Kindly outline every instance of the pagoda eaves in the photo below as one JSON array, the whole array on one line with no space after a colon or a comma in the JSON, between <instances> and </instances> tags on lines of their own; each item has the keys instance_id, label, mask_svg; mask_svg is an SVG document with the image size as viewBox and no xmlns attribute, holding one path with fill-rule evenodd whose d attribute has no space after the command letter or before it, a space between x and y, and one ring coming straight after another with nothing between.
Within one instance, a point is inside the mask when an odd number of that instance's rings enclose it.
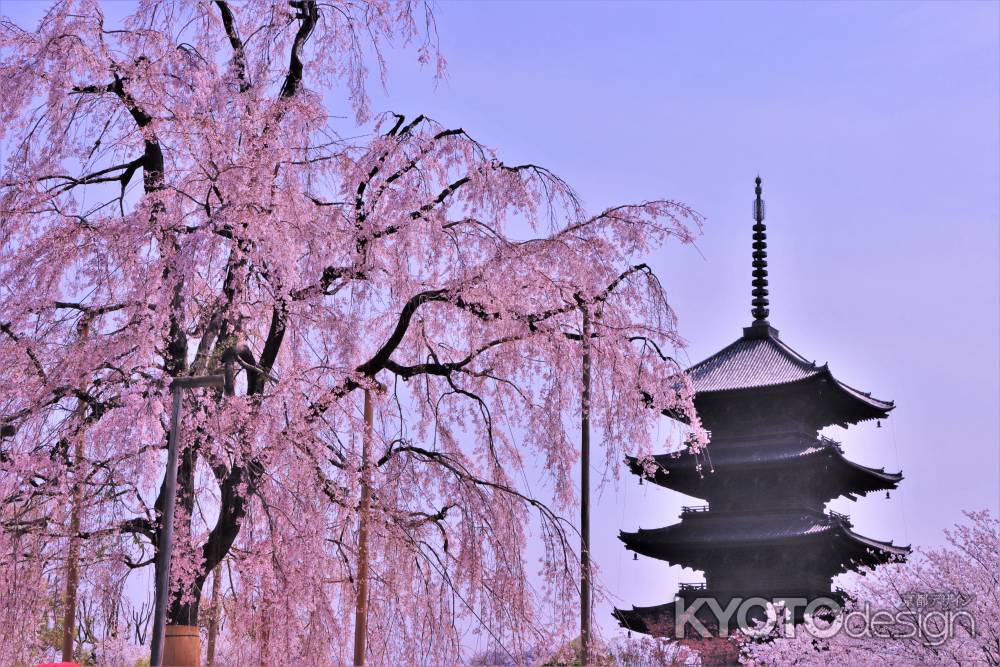
<instances>
[{"instance_id":1,"label":"pagoda eaves","mask_svg":"<svg viewBox=\"0 0 1000 667\"><path fill-rule=\"evenodd\" d=\"M830 423L857 423L868 420L886 418L894 406L894 402L877 399L838 380L830 370L828 364L818 365L799 354L778 337L778 331L769 325L746 327L743 336L713 355L689 368L688 373L697 396L703 402L714 399L717 395L753 391L790 389L808 396L817 402L825 402L838 411ZM832 391L825 396L819 390L826 384Z\"/></svg>"}]
</instances>

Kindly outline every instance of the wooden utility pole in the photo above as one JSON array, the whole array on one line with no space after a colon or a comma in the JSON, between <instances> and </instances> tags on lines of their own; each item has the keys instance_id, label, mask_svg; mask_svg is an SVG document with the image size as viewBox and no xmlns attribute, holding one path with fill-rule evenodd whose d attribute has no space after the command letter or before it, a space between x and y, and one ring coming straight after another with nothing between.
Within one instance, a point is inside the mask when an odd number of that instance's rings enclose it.
<instances>
[{"instance_id":1,"label":"wooden utility pole","mask_svg":"<svg viewBox=\"0 0 1000 667\"><path fill-rule=\"evenodd\" d=\"M68 663L74 660L74 641L76 633L76 611L79 580L79 567L80 545L78 537L80 529L80 505L82 501L82 486L80 478L83 458L81 440L84 436L81 432L77 437L74 446L74 478L72 490L70 525L70 540L67 558L67 567L64 609L62 649L62 661ZM78 415L82 418L83 406L77 409Z\"/></svg>"},{"instance_id":2,"label":"wooden utility pole","mask_svg":"<svg viewBox=\"0 0 1000 667\"><path fill-rule=\"evenodd\" d=\"M359 508L359 544L357 582L357 592L353 663L355 667L363 667L365 663L367 626L368 580L368 516L370 503L369 464L373 425L373 411L370 390L366 389L364 393L364 429L362 441L362 454L360 476L361 492Z\"/></svg>"},{"instance_id":3,"label":"wooden utility pole","mask_svg":"<svg viewBox=\"0 0 1000 667\"><path fill-rule=\"evenodd\" d=\"M80 513L83 496L82 475L84 429L83 425L87 404L80 400L76 409L74 417L80 426L80 431L75 438L74 447L74 465L69 536L69 547L67 555L67 567L64 606L62 649L62 662L74 662L74 641L76 633L76 612L79 581L79 568L80 542L78 536L80 529ZM81 340L86 340L89 333L89 315L85 314L80 322L78 330Z\"/></svg>"},{"instance_id":4,"label":"wooden utility pole","mask_svg":"<svg viewBox=\"0 0 1000 667\"><path fill-rule=\"evenodd\" d=\"M206 656L206 667L215 667L215 650L221 612L220 605L221 597L220 592L222 571L221 573L221 562L213 570L213 585L210 614L208 625Z\"/></svg>"},{"instance_id":5,"label":"wooden utility pole","mask_svg":"<svg viewBox=\"0 0 1000 667\"><path fill-rule=\"evenodd\" d=\"M591 340L589 312L585 304L582 308L582 364L581 449L581 578L581 631L580 635L581 649L581 664L585 666L589 664L591 631L591 575L589 546L590 528L590 509L589 505L590 475L590 399L591 369L590 346Z\"/></svg>"}]
</instances>

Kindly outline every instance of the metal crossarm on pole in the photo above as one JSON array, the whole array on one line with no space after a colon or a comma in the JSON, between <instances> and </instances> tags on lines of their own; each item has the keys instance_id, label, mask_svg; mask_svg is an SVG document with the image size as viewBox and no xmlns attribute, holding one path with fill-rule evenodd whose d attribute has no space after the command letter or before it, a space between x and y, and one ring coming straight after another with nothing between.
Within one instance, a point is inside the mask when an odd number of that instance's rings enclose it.
<instances>
[{"instance_id":1,"label":"metal crossarm on pole","mask_svg":"<svg viewBox=\"0 0 1000 667\"><path fill-rule=\"evenodd\" d=\"M171 390L213 386L225 386L226 374L211 375L175 378L171 383Z\"/></svg>"}]
</instances>

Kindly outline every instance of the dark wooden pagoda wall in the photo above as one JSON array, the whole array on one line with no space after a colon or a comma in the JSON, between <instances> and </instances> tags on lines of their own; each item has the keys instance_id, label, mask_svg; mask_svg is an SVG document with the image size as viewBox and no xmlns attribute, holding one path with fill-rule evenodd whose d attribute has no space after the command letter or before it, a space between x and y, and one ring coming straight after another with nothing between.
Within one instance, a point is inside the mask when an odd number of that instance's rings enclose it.
<instances>
[{"instance_id":1,"label":"dark wooden pagoda wall","mask_svg":"<svg viewBox=\"0 0 1000 667\"><path fill-rule=\"evenodd\" d=\"M760 395L728 401L698 400L696 404L703 424L712 434L709 455L716 453L716 458L731 448L741 448L748 452L799 452L808 443L819 446L818 433L821 426L807 401L797 401L793 393L765 392ZM777 464L754 466L740 466L734 469L720 464L705 476L702 496L714 511L754 511L798 508L822 511L828 499L842 494L845 490L831 490L829 484L822 482L825 470L813 461L802 464L792 459Z\"/></svg>"},{"instance_id":2,"label":"dark wooden pagoda wall","mask_svg":"<svg viewBox=\"0 0 1000 667\"><path fill-rule=\"evenodd\" d=\"M765 546L745 549L738 552L729 551L703 555L707 588L711 591L726 592L748 596L759 595L773 591L830 591L831 581L836 572L836 566L819 543L799 549L790 549L786 547Z\"/></svg>"},{"instance_id":3,"label":"dark wooden pagoda wall","mask_svg":"<svg viewBox=\"0 0 1000 667\"><path fill-rule=\"evenodd\" d=\"M822 514L827 501L844 493L827 474L825 457L811 457L802 461L792 458L760 465L716 466L705 474L701 495L709 505L709 512L681 516L683 522L710 521L723 514L743 517L750 522L796 512ZM811 546L749 546L738 550L706 546L698 551L698 560L703 563L707 591L681 591L684 597L694 598L707 593L723 604L733 596L778 596L811 597L830 594L832 579L839 567L837 555L829 553L821 540ZM725 401L699 398L696 402L703 425L712 433L709 455L721 460L724 451L736 448L751 456L768 452L799 453L808 445L822 446L817 437L824 416L815 410L814 396L797 394L787 390L765 390L738 397L729 396Z\"/></svg>"}]
</instances>

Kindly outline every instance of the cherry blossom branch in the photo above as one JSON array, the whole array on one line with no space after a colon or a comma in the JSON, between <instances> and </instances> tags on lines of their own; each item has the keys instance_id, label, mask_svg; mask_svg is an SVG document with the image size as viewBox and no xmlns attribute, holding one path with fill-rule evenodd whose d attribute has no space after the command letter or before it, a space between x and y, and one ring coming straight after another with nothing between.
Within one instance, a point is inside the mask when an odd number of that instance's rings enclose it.
<instances>
[{"instance_id":1,"label":"cherry blossom branch","mask_svg":"<svg viewBox=\"0 0 1000 667\"><path fill-rule=\"evenodd\" d=\"M236 20L228 3L224 0L216 0L216 4L219 8L225 31L234 53L233 64L240 84L239 89L241 93L247 92L251 85L247 78L245 48L236 26Z\"/></svg>"},{"instance_id":2,"label":"cherry blossom branch","mask_svg":"<svg viewBox=\"0 0 1000 667\"><path fill-rule=\"evenodd\" d=\"M291 98L296 92L301 83L303 74L303 63L301 59L301 51L312 32L319 17L316 0L290 0L289 4L297 10L296 16L301 22L292 45L287 75L281 89L280 98Z\"/></svg>"}]
</instances>

